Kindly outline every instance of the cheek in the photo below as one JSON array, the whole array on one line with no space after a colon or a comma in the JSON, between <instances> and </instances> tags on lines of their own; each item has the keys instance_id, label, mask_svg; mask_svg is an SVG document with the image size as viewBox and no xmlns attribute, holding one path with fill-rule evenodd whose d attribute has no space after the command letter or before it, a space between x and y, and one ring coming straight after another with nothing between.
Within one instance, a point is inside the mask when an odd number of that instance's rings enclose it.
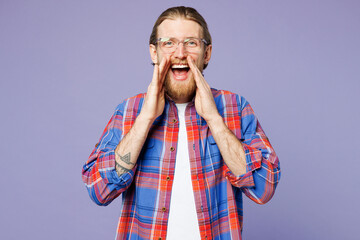
<instances>
[{"instance_id":1,"label":"cheek","mask_svg":"<svg viewBox=\"0 0 360 240\"><path fill-rule=\"evenodd\" d=\"M205 59L199 58L196 60L196 64L200 71L202 71L202 70L204 66L204 60Z\"/></svg>"},{"instance_id":2,"label":"cheek","mask_svg":"<svg viewBox=\"0 0 360 240\"><path fill-rule=\"evenodd\" d=\"M159 52L161 51L158 51L156 55L156 58L158 59L156 59L158 63L159 65L162 60L164 56L162 56L164 55Z\"/></svg>"},{"instance_id":3,"label":"cheek","mask_svg":"<svg viewBox=\"0 0 360 240\"><path fill-rule=\"evenodd\" d=\"M197 65L199 65L199 64L204 62L204 53L200 53L196 55L191 55L192 58Z\"/></svg>"},{"instance_id":4,"label":"cheek","mask_svg":"<svg viewBox=\"0 0 360 240\"><path fill-rule=\"evenodd\" d=\"M157 53L155 57L154 57L156 62L159 63L161 62L161 56L158 54Z\"/></svg>"},{"instance_id":5,"label":"cheek","mask_svg":"<svg viewBox=\"0 0 360 240\"><path fill-rule=\"evenodd\" d=\"M197 63L199 59L199 55L195 54L190 54L190 56L195 63Z\"/></svg>"}]
</instances>

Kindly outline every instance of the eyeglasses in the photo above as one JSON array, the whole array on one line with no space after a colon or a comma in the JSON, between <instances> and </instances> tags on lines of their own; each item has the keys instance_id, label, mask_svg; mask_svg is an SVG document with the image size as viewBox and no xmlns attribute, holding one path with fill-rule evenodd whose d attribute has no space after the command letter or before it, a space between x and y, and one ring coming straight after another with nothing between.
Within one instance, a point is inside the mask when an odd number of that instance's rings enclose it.
<instances>
[{"instance_id":1,"label":"eyeglasses","mask_svg":"<svg viewBox=\"0 0 360 240\"><path fill-rule=\"evenodd\" d=\"M209 45L205 39L195 38L188 38L182 41L177 40L179 39L173 38L158 38L155 43L155 44L159 44L158 45L163 52L168 53L174 53L178 47L180 43L182 43L184 47L186 52L192 53L196 53L200 52L201 48L201 43L204 43L205 45Z\"/></svg>"}]
</instances>

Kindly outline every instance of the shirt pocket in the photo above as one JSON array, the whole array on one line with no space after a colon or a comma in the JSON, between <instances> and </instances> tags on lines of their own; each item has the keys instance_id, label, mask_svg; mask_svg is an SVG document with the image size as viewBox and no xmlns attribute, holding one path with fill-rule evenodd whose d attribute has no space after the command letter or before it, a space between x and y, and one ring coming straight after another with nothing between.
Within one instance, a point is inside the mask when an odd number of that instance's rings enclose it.
<instances>
[{"instance_id":1,"label":"shirt pocket","mask_svg":"<svg viewBox=\"0 0 360 240\"><path fill-rule=\"evenodd\" d=\"M221 159L221 154L216 142L215 141L214 137L210 134L207 139L207 144L205 145L207 149L205 149L206 155L207 158L216 157L220 157Z\"/></svg>"},{"instance_id":2,"label":"shirt pocket","mask_svg":"<svg viewBox=\"0 0 360 240\"><path fill-rule=\"evenodd\" d=\"M148 138L145 142L141 151L139 158L139 160L155 160L159 158L157 148L157 146L155 146L155 139L151 138Z\"/></svg>"},{"instance_id":3,"label":"shirt pocket","mask_svg":"<svg viewBox=\"0 0 360 240\"><path fill-rule=\"evenodd\" d=\"M207 138L204 151L204 156L202 166L203 164L203 170L205 170L206 177L210 187L214 186L221 180L222 176L221 171L221 167L223 163L222 157L219 149L212 135L210 133Z\"/></svg>"},{"instance_id":4,"label":"shirt pocket","mask_svg":"<svg viewBox=\"0 0 360 240\"><path fill-rule=\"evenodd\" d=\"M152 216L155 210L154 206L154 202L157 197L157 187L161 178L159 173L160 157L158 149L160 145L156 140L152 138L148 138L145 142L138 160L137 172L135 176L135 193L133 201L136 206L139 216Z\"/></svg>"},{"instance_id":5,"label":"shirt pocket","mask_svg":"<svg viewBox=\"0 0 360 240\"><path fill-rule=\"evenodd\" d=\"M160 149L162 145L159 141L152 138L148 138L145 142L138 160L138 167L140 171L141 172L145 172L151 174L159 174L160 164L160 153L161 153Z\"/></svg>"}]
</instances>

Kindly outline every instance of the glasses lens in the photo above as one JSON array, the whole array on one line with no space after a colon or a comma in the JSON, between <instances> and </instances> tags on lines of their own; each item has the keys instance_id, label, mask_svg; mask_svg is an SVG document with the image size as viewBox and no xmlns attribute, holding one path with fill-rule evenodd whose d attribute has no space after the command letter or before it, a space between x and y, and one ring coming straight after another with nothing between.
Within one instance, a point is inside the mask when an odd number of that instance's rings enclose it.
<instances>
[{"instance_id":1,"label":"glasses lens","mask_svg":"<svg viewBox=\"0 0 360 240\"><path fill-rule=\"evenodd\" d=\"M201 41L198 39L192 38L190 39L186 39L184 42L184 46L188 51L192 51L200 49Z\"/></svg>"},{"instance_id":2,"label":"glasses lens","mask_svg":"<svg viewBox=\"0 0 360 240\"><path fill-rule=\"evenodd\" d=\"M194 38L190 38L186 39L182 42L180 42L179 40L172 38L160 38L158 42L160 47L163 51L167 53L171 53L175 52L178 47L179 44L182 43L185 49L185 51L192 53L196 53L200 51L201 47L201 43L202 43L201 39Z\"/></svg>"}]
</instances>

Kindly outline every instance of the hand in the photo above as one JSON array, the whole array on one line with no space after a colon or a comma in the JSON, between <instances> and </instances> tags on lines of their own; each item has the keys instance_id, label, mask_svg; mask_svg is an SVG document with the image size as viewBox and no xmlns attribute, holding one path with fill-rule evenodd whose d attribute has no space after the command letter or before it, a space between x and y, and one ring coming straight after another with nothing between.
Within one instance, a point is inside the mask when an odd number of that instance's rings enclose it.
<instances>
[{"instance_id":1,"label":"hand","mask_svg":"<svg viewBox=\"0 0 360 240\"><path fill-rule=\"evenodd\" d=\"M193 60L189 55L187 58L187 60L195 80L196 86L197 86L195 100L195 107L198 114L205 119L208 123L213 120L218 119L221 117L219 113L218 112L211 89L209 85L204 78L201 72L195 64Z\"/></svg>"},{"instance_id":2,"label":"hand","mask_svg":"<svg viewBox=\"0 0 360 240\"><path fill-rule=\"evenodd\" d=\"M157 117L161 115L164 109L165 103L164 86L163 88L165 77L171 64L170 57L165 55L160 64L155 64L154 69L152 81L148 87L147 93L145 98L143 107L141 113L141 115L151 121L154 121Z\"/></svg>"}]
</instances>

